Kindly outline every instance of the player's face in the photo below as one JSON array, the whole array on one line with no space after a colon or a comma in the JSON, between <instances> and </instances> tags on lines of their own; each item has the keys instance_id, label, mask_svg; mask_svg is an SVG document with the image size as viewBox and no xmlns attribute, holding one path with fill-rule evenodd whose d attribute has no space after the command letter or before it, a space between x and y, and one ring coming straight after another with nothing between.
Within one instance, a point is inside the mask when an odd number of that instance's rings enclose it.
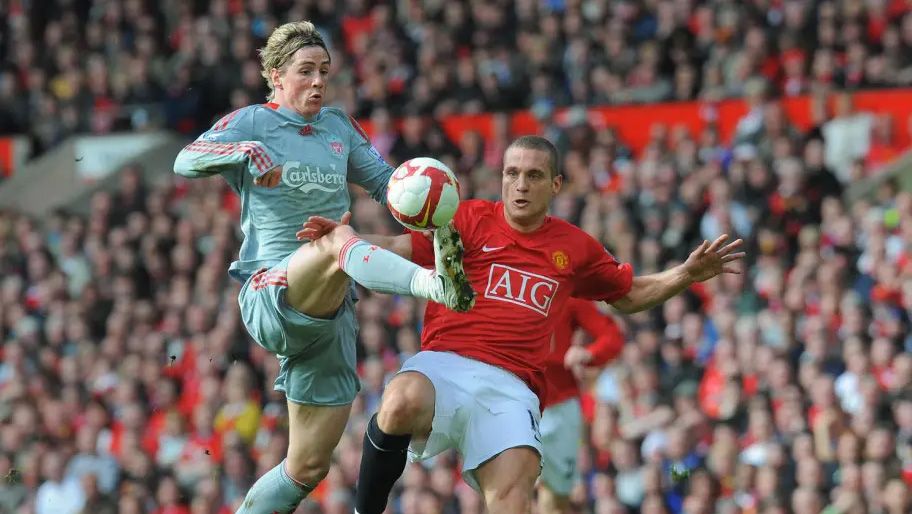
<instances>
[{"instance_id":1,"label":"player's face","mask_svg":"<svg viewBox=\"0 0 912 514\"><path fill-rule=\"evenodd\" d=\"M558 176L552 178L548 153L534 149L510 147L504 157L504 168L502 174L502 197L507 222L515 229L526 232L534 231L542 224L546 216L552 199L560 189L562 177Z\"/></svg>"},{"instance_id":2,"label":"player's face","mask_svg":"<svg viewBox=\"0 0 912 514\"><path fill-rule=\"evenodd\" d=\"M299 49L294 53L290 61L280 70L272 70L272 77L275 88L275 100L278 104L292 109L304 116L310 117L318 114L322 107L326 91L326 83L330 68L330 59L328 53L321 46L308 46Z\"/></svg>"}]
</instances>

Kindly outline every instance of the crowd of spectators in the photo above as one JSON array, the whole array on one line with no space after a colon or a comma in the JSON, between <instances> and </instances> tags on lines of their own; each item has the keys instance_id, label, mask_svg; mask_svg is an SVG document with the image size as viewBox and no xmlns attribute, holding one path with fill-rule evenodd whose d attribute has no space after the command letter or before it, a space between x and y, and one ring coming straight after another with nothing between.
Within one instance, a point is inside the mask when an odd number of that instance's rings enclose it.
<instances>
[{"instance_id":1,"label":"crowd of spectators","mask_svg":"<svg viewBox=\"0 0 912 514\"><path fill-rule=\"evenodd\" d=\"M774 96L909 83L912 25L908 1L831 2L545 1L487 2L408 2L370 7L363 1L327 1L97 2L1 2L7 30L0 30L0 128L29 132L46 148L75 131L137 130L158 124L194 134L223 111L264 98L254 51L273 25L288 18L313 18L335 41L333 101L372 121L375 146L392 161L433 154L458 171L466 197L497 198L502 153L511 138L507 114L495 114L490 140L471 132L451 142L429 115L534 106L546 135L562 149L565 186L552 212L581 226L642 274L682 261L696 242L727 232L747 240L746 272L703 283L649 313L619 317L629 341L616 364L587 375L581 477L572 495L578 513L901 514L912 510L912 198L886 181L872 198L848 204L841 195L848 183L875 172L906 149L895 144L904 121L855 111L847 94L812 103L814 128L804 132L791 125ZM186 181L162 171L150 182L135 165L121 172L118 191L94 195L87 217L60 211L40 220L0 211L0 512L47 514L230 514L256 478L280 462L287 444L285 399L271 390L278 361L249 341L238 319L237 291L225 272L239 246L237 198L220 179ZM419 347L422 302L361 292L359 362L363 386L329 475L299 512L350 513L364 427L392 373ZM654 125L648 146L633 153L610 127L592 127L580 109L560 125L545 116L555 105L714 98L744 95L751 106L731 141L722 141L716 126L695 134L674 125ZM390 503L396 514L478 513L480 498L459 479L457 456L447 453L424 465L410 464ZM365 233L397 231L382 207L356 193L353 222ZM670 469L689 469L689 479L675 481Z\"/></svg>"},{"instance_id":2,"label":"crowd of spectators","mask_svg":"<svg viewBox=\"0 0 912 514\"><path fill-rule=\"evenodd\" d=\"M98 133L165 127L191 133L207 128L219 114L266 98L256 51L274 27L288 20L311 19L331 42L335 73L327 100L362 118L410 113L442 115L525 108L538 104L553 106L691 100L713 101L743 95L750 78L764 79L774 93L786 96L831 89L879 88L912 85L912 14L907 0L784 1L680 0L408 0L386 1L356 0L211 0L203 2L124 0L2 0L0 24L0 133L28 133L40 152L76 132Z\"/></svg>"},{"instance_id":3,"label":"crowd of spectators","mask_svg":"<svg viewBox=\"0 0 912 514\"><path fill-rule=\"evenodd\" d=\"M906 513L912 506L912 330L912 196L886 181L873 198L849 204L840 198L847 183L826 165L825 133L840 140L861 114L833 118L804 134L792 127L775 102L765 102L758 124L745 115L733 144L722 144L711 126L700 134L656 124L650 144L636 156L608 128L596 129L579 118L570 126L549 125L546 132L563 147L564 186L553 213L580 225L642 274L682 261L697 241L727 232L747 240L746 272L700 284L651 312L620 318L629 340L620 359L603 372L594 371L587 377L581 477L572 497L579 512L706 513ZM187 181L162 171L158 181L146 182L137 166L123 170L116 193L97 192L87 217L59 212L37 221L9 212L0 213L0 449L0 512L46 514L226 514L233 511L254 479L280 461L287 445L285 400L271 389L278 361L249 340L238 320L237 285L225 273L239 245L237 199L221 178ZM328 477L299 512L350 513L363 431L388 379L419 345L422 305L412 299L361 293L359 367L364 386ZM488 142L470 133L457 146L414 116L401 133L376 132L384 153L438 155L459 172L466 196L494 198L499 192L499 156L511 136L502 123ZM396 491L391 513L479 513L479 497L459 479L457 456L447 453L425 465L411 464ZM365 233L389 233L397 229L381 207L355 191L354 222ZM850 174L867 172L875 148L900 152L889 139L867 144L867 154L855 156ZM687 481L674 481L671 468L690 470Z\"/></svg>"}]
</instances>

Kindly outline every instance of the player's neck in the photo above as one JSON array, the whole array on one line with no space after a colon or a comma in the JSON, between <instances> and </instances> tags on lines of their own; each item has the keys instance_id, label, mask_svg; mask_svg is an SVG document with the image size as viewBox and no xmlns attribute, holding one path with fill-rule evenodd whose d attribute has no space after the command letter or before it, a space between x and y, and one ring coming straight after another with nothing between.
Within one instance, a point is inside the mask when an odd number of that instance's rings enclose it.
<instances>
[{"instance_id":1,"label":"player's neck","mask_svg":"<svg viewBox=\"0 0 912 514\"><path fill-rule=\"evenodd\" d=\"M525 234L531 233L536 231L544 225L546 216L544 216L526 223L513 219L504 213L504 218L507 224L513 229L518 232Z\"/></svg>"},{"instance_id":2,"label":"player's neck","mask_svg":"<svg viewBox=\"0 0 912 514\"><path fill-rule=\"evenodd\" d=\"M304 114L297 110L286 100L284 96L277 92L271 102L279 107L283 112L294 115L301 118L306 121L312 121L316 116L316 114Z\"/></svg>"}]
</instances>

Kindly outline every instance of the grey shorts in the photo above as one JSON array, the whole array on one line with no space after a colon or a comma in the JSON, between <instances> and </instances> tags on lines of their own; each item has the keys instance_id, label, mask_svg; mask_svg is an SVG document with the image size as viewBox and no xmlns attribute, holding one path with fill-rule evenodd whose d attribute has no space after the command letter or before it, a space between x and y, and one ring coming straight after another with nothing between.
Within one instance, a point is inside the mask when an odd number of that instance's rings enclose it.
<instances>
[{"instance_id":1,"label":"grey shorts","mask_svg":"<svg viewBox=\"0 0 912 514\"><path fill-rule=\"evenodd\" d=\"M358 334L358 325L354 310L355 299L349 294L333 317L325 319L308 316L296 310L285 302L285 292L288 287L287 270L290 255L272 268L261 270L245 281L238 298L243 323L256 343L277 356L280 362L280 372L274 384L275 389L284 392L288 400L300 404L333 406L350 404L360 389L360 382L356 370L356 342Z\"/></svg>"},{"instance_id":2,"label":"grey shorts","mask_svg":"<svg viewBox=\"0 0 912 514\"><path fill-rule=\"evenodd\" d=\"M475 472L480 466L508 449L519 447L529 447L542 454L541 438L539 433L540 411L538 398L522 380L503 369L449 352L421 351L404 363L400 372L417 372L427 377L435 388L435 408L431 433L426 441L413 440L410 447L410 458L414 461L425 460L449 449L456 449L463 458L462 475L465 482L477 491L482 491Z\"/></svg>"},{"instance_id":3,"label":"grey shorts","mask_svg":"<svg viewBox=\"0 0 912 514\"><path fill-rule=\"evenodd\" d=\"M543 449L542 458L542 469L541 480L554 492L563 496L569 496L575 483L578 479L577 460L581 442L583 423L580 402L576 397L546 408L543 413L540 425Z\"/></svg>"}]
</instances>

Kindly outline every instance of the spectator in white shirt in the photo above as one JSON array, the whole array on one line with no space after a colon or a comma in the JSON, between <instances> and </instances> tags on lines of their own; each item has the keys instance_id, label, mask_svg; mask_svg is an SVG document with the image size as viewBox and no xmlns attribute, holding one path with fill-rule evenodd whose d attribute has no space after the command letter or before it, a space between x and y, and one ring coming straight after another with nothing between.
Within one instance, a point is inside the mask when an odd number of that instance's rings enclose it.
<instances>
[{"instance_id":1,"label":"spectator in white shirt","mask_svg":"<svg viewBox=\"0 0 912 514\"><path fill-rule=\"evenodd\" d=\"M36 492L35 514L78 514L84 505L86 500L84 491L78 479L72 478L64 479L64 470L65 460L59 452L51 451L46 454L43 460L41 468L44 481Z\"/></svg>"}]
</instances>

